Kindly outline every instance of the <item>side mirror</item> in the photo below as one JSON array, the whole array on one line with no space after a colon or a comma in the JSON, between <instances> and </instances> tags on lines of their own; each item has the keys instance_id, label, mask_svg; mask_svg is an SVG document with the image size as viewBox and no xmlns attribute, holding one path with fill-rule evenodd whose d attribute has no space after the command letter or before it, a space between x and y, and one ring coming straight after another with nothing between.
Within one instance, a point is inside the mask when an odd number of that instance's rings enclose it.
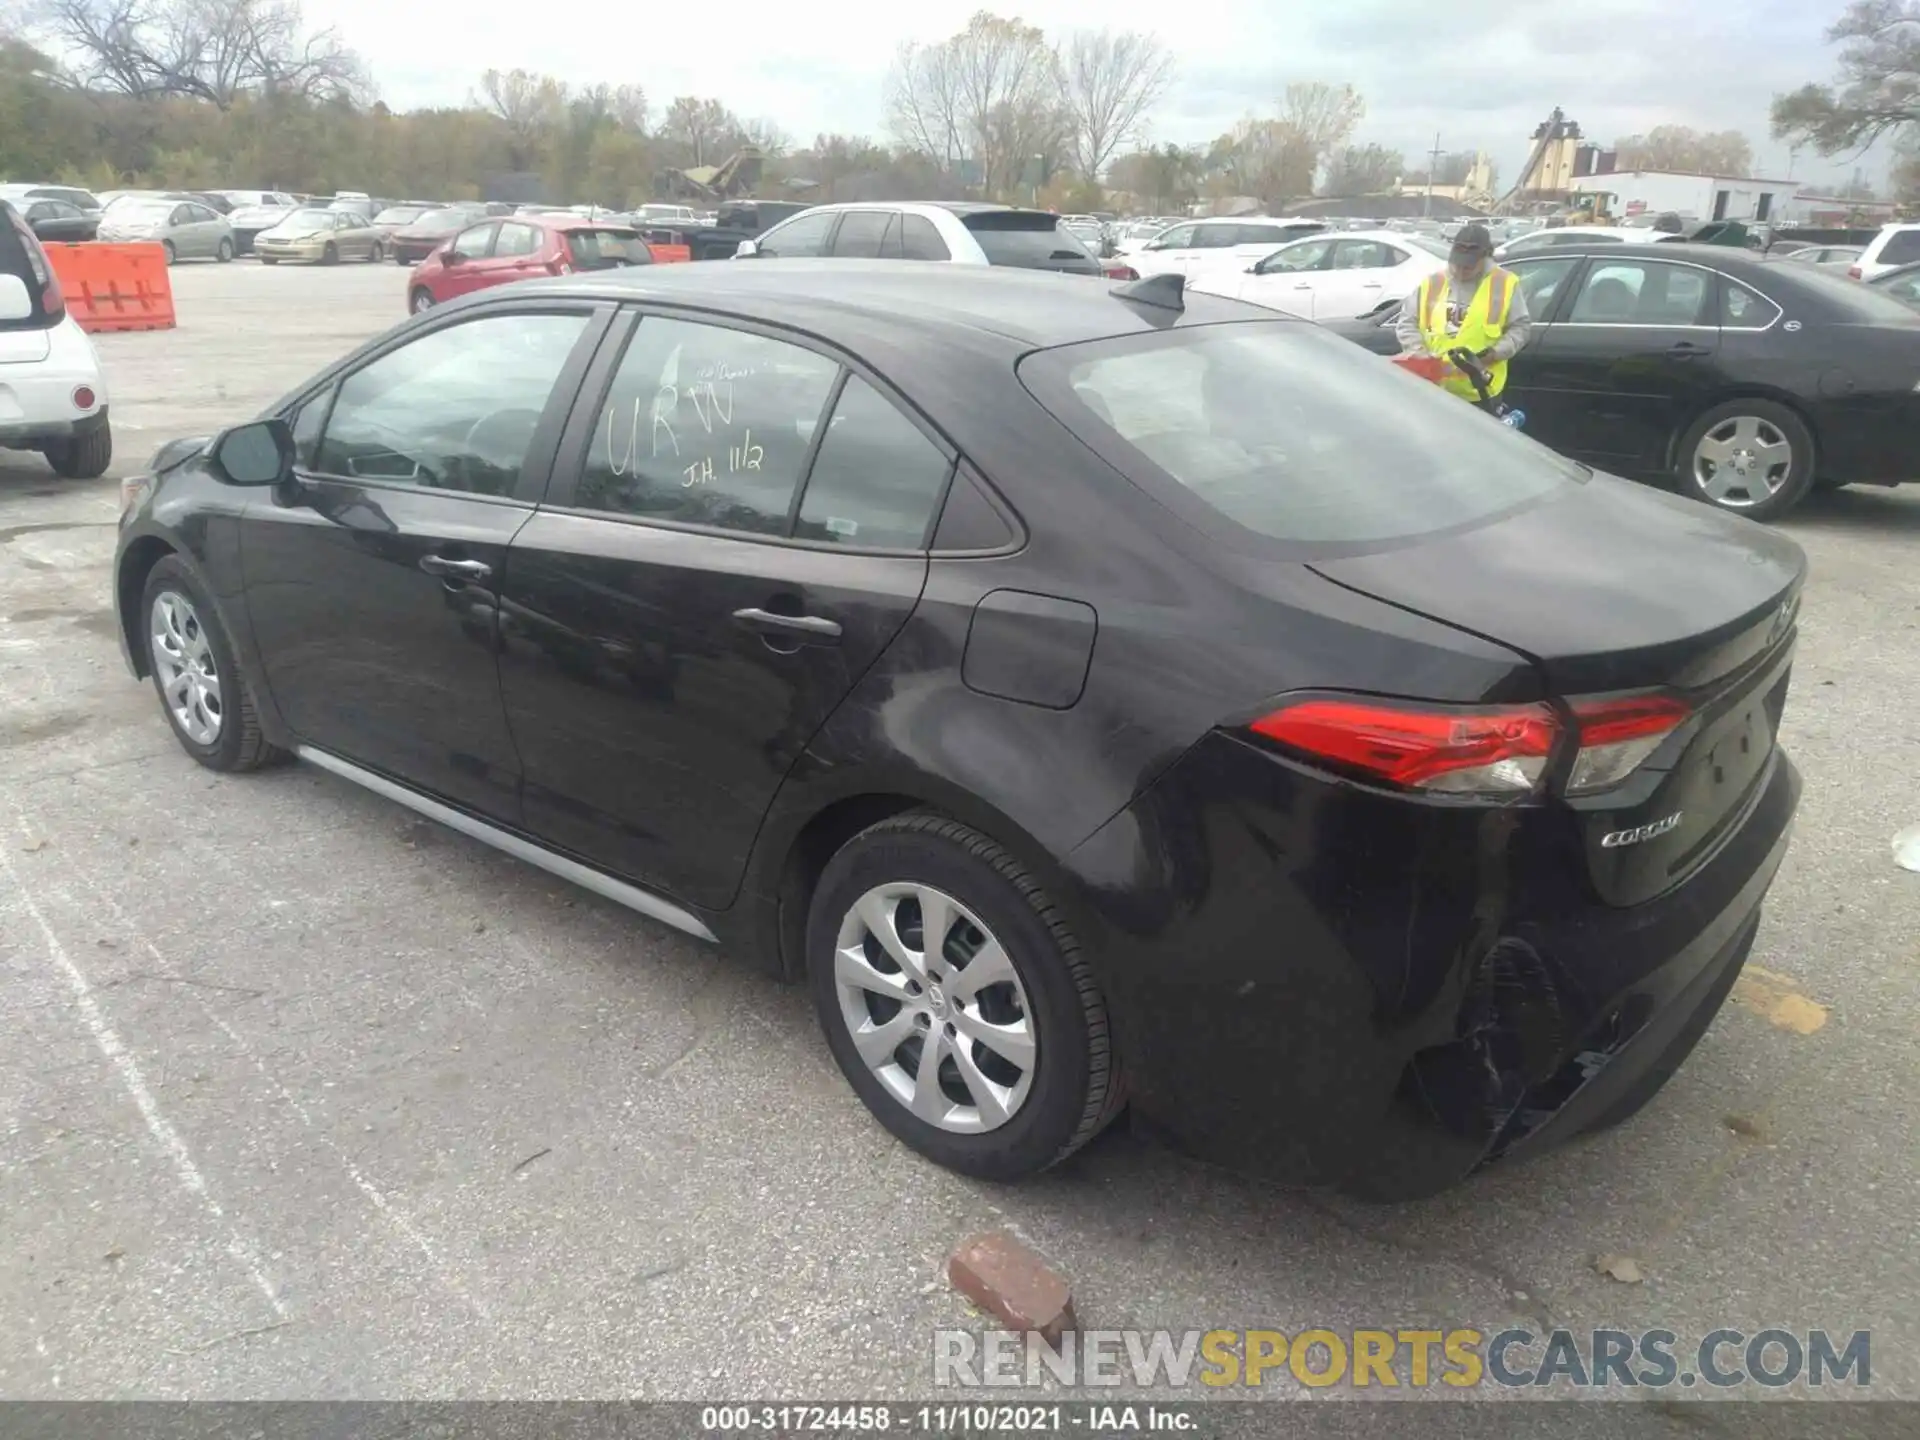
<instances>
[{"instance_id":1,"label":"side mirror","mask_svg":"<svg viewBox=\"0 0 1920 1440\"><path fill-rule=\"evenodd\" d=\"M463 264L467 258L452 245L451 241L441 252L441 258L444 264L449 266Z\"/></svg>"},{"instance_id":2,"label":"side mirror","mask_svg":"<svg viewBox=\"0 0 1920 1440\"><path fill-rule=\"evenodd\" d=\"M750 239L741 241L737 245L734 258L753 258L761 253L756 241Z\"/></svg>"},{"instance_id":3,"label":"side mirror","mask_svg":"<svg viewBox=\"0 0 1920 1440\"><path fill-rule=\"evenodd\" d=\"M0 274L0 322L16 321L30 318L33 314L33 303L31 295L22 279L13 274Z\"/></svg>"},{"instance_id":4,"label":"side mirror","mask_svg":"<svg viewBox=\"0 0 1920 1440\"><path fill-rule=\"evenodd\" d=\"M236 426L221 433L210 446L210 459L221 479L236 486L266 486L276 484L291 475L295 452L291 427L283 419L274 418Z\"/></svg>"}]
</instances>

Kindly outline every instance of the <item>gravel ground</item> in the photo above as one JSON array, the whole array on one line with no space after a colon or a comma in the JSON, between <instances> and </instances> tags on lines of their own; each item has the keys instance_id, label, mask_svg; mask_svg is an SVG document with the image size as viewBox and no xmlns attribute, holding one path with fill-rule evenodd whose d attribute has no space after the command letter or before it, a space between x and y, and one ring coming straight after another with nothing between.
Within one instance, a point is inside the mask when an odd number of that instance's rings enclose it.
<instances>
[{"instance_id":1,"label":"gravel ground","mask_svg":"<svg viewBox=\"0 0 1920 1440\"><path fill-rule=\"evenodd\" d=\"M1808 780L1798 830L1753 956L1776 980L1743 990L1662 1099L1620 1131L1417 1205L1384 1209L1235 1180L1116 1133L1042 1180L1012 1190L973 1183L921 1163L871 1123L832 1067L803 994L307 767L219 778L192 765L115 652L107 597L117 482L165 438L242 417L402 313L404 272L390 264L311 271L243 264L178 268L179 329L103 338L120 458L104 482L60 483L34 456L0 455L0 1332L0 1395L16 1398L894 1397L930 1394L934 1329L981 1324L940 1280L943 1257L973 1230L1008 1225L1065 1269L1086 1327L1666 1327L1691 1340L1719 1327L1872 1330L1873 1395L1920 1397L1915 1023L1920 880L1890 863L1890 836L1920 818L1920 490L1820 495L1787 524L1815 565L1784 736ZM1598 1254L1633 1256L1646 1278L1624 1285L1595 1273Z\"/></svg>"}]
</instances>

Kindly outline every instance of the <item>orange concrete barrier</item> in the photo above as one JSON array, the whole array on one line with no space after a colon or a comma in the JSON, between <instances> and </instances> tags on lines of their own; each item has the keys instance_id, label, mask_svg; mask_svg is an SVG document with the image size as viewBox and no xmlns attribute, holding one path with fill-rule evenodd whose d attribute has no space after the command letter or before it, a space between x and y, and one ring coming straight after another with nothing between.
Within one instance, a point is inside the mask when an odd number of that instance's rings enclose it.
<instances>
[{"instance_id":1,"label":"orange concrete barrier","mask_svg":"<svg viewBox=\"0 0 1920 1440\"><path fill-rule=\"evenodd\" d=\"M90 333L174 328L177 322L164 248L152 243L114 244L89 243L83 244L48 244L44 247L63 291L67 308L81 329Z\"/></svg>"},{"instance_id":2,"label":"orange concrete barrier","mask_svg":"<svg viewBox=\"0 0 1920 1440\"><path fill-rule=\"evenodd\" d=\"M655 263L691 262L691 247L686 244L660 244L648 242L648 246Z\"/></svg>"}]
</instances>

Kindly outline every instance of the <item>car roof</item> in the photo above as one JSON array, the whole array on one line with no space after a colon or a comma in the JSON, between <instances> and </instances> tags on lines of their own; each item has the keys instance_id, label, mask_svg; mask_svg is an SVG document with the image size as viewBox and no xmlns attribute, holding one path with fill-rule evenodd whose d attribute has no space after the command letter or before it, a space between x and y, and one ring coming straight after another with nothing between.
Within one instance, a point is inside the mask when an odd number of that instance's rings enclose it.
<instances>
[{"instance_id":1,"label":"car roof","mask_svg":"<svg viewBox=\"0 0 1920 1440\"><path fill-rule=\"evenodd\" d=\"M877 336L899 348L922 347L930 336L967 334L996 338L1022 350L1182 326L1233 321L1282 319L1274 311L1188 290L1182 312L1131 302L1115 295L1115 284L1085 276L994 266L941 266L912 261L790 258L750 262L718 261L688 266L655 266L517 283L511 292L558 291L706 309L772 325L789 325L859 352L864 338Z\"/></svg>"}]
</instances>

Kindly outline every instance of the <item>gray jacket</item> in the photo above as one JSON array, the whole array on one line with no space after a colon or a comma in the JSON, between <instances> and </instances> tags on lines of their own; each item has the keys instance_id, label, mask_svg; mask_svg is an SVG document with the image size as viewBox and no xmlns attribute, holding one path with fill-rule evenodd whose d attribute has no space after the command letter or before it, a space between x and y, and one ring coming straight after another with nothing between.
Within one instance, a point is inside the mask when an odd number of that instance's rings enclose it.
<instances>
[{"instance_id":1,"label":"gray jacket","mask_svg":"<svg viewBox=\"0 0 1920 1440\"><path fill-rule=\"evenodd\" d=\"M1510 276L1512 292L1506 326L1501 337L1491 349L1494 361L1509 360L1526 346L1530 338L1532 323L1523 288L1517 276ZM1417 289L1403 302L1396 321L1395 332L1402 353L1424 353L1427 348L1421 330ZM1464 311L1477 289L1478 281L1471 290L1454 281L1449 273L1448 325L1457 327L1464 317Z\"/></svg>"}]
</instances>

